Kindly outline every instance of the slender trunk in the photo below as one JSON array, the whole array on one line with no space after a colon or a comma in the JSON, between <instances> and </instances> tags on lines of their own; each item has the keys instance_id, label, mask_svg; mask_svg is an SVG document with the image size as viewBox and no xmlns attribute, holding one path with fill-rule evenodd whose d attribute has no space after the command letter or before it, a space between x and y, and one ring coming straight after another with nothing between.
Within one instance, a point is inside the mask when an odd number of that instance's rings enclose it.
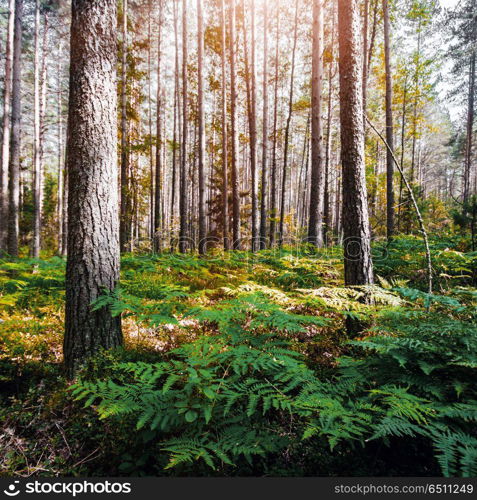
<instances>
[{"instance_id":1,"label":"slender trunk","mask_svg":"<svg viewBox=\"0 0 477 500\"><path fill-rule=\"evenodd\" d=\"M121 251L127 251L131 236L131 214L129 184L129 165L128 142L127 103L127 58L128 10L128 0L123 0L122 46L121 75L121 123L120 127L121 145L121 160L120 183L121 198L120 201L120 241Z\"/></svg>"},{"instance_id":2,"label":"slender trunk","mask_svg":"<svg viewBox=\"0 0 477 500\"><path fill-rule=\"evenodd\" d=\"M285 129L284 146L284 154L282 175L281 196L280 210L279 231L279 247L281 247L283 243L284 235L285 200L288 164L288 154L290 130L293 108L294 84L295 63L297 39L298 19L298 0L296 0L295 6L294 29L292 55L290 79L290 85L288 105L288 112Z\"/></svg>"},{"instance_id":3,"label":"slender trunk","mask_svg":"<svg viewBox=\"0 0 477 500\"><path fill-rule=\"evenodd\" d=\"M263 15L264 19L263 36L263 109L262 140L262 162L261 185L260 210L260 249L266 249L267 225L267 193L268 187L267 183L268 177L267 165L268 157L268 0L263 0Z\"/></svg>"},{"instance_id":4,"label":"slender trunk","mask_svg":"<svg viewBox=\"0 0 477 500\"><path fill-rule=\"evenodd\" d=\"M66 275L66 306L64 352L67 375L71 378L86 358L105 348L112 348L122 344L121 322L119 316L112 317L109 307L91 309L91 303L106 291L114 291L119 279L119 245L117 171L117 140L116 41L116 0L72 0L70 83L68 129L69 224L68 229L68 255Z\"/></svg>"},{"instance_id":5,"label":"slender trunk","mask_svg":"<svg viewBox=\"0 0 477 500\"><path fill-rule=\"evenodd\" d=\"M206 218L205 195L205 175L204 171L205 147L204 105L203 92L204 81L203 72L204 37L203 28L202 0L197 0L198 30L197 37L198 35L198 174L199 194L198 209L199 219L198 223L199 227L199 254L204 254L207 248L206 235Z\"/></svg>"},{"instance_id":6,"label":"slender trunk","mask_svg":"<svg viewBox=\"0 0 477 500\"><path fill-rule=\"evenodd\" d=\"M0 226L0 249L6 249L7 243L7 224L4 223L8 218L8 193L10 145L10 120L12 92L12 63L14 35L15 0L9 0L9 10L6 41L3 105L2 140L0 154L0 218L3 222Z\"/></svg>"},{"instance_id":7,"label":"slender trunk","mask_svg":"<svg viewBox=\"0 0 477 500\"><path fill-rule=\"evenodd\" d=\"M187 33L187 0L182 0L182 126L181 149L180 190L180 222L179 251L182 253L186 252L187 248L188 198L187 151L188 129L188 70L187 66L188 62Z\"/></svg>"},{"instance_id":8,"label":"slender trunk","mask_svg":"<svg viewBox=\"0 0 477 500\"><path fill-rule=\"evenodd\" d=\"M237 250L241 248L240 219L240 203L239 182L237 161L238 157L237 111L236 67L236 55L235 51L236 37L235 33L236 17L236 13L235 0L229 0L229 46L230 68L230 95L231 109L230 113L231 117L231 135L230 139L231 143L231 172L232 194L232 208L233 222L232 226L233 240L233 249Z\"/></svg>"},{"instance_id":9,"label":"slender trunk","mask_svg":"<svg viewBox=\"0 0 477 500\"><path fill-rule=\"evenodd\" d=\"M226 30L225 7L225 0L221 0L221 79L222 94L221 111L222 143L222 209L224 250L229 250L230 246L229 239L228 199L228 140L227 133L226 110L226 100L227 96L226 85L226 69L225 65L226 49Z\"/></svg>"},{"instance_id":10,"label":"slender trunk","mask_svg":"<svg viewBox=\"0 0 477 500\"><path fill-rule=\"evenodd\" d=\"M331 234L332 228L330 200L329 177L330 167L331 141L332 136L331 132L332 112L332 81L333 77L332 72L332 63L330 60L328 74L328 86L327 109L326 141L325 160L325 176L324 185L325 189L324 198L323 221L323 238L325 245L328 245Z\"/></svg>"},{"instance_id":11,"label":"slender trunk","mask_svg":"<svg viewBox=\"0 0 477 500\"><path fill-rule=\"evenodd\" d=\"M364 158L364 131L362 97L361 74L362 70L359 37L359 13L358 0L339 0L338 6L339 32L340 105L341 137L341 156L343 176L342 185L343 206L342 219L344 234L344 249L345 285L365 285L373 282L373 274L371 257L370 240Z\"/></svg>"},{"instance_id":12,"label":"slender trunk","mask_svg":"<svg viewBox=\"0 0 477 500\"><path fill-rule=\"evenodd\" d=\"M476 49L474 48L470 59L469 68L469 87L467 112L466 135L465 153L464 176L464 192L463 196L464 202L468 201L470 194L470 176L472 160L472 142L473 136L474 114L475 87L476 71Z\"/></svg>"},{"instance_id":13,"label":"slender trunk","mask_svg":"<svg viewBox=\"0 0 477 500\"><path fill-rule=\"evenodd\" d=\"M311 104L311 179L309 213L308 242L318 247L323 246L323 215L324 193L323 148L322 103L323 71L323 2L320 0L314 0L313 7L313 36L312 59Z\"/></svg>"},{"instance_id":14,"label":"slender trunk","mask_svg":"<svg viewBox=\"0 0 477 500\"><path fill-rule=\"evenodd\" d=\"M13 51L12 80L12 102L9 167L8 189L9 195L8 220L7 251L13 257L18 257L19 251L19 214L20 192L20 151L21 129L21 69L22 41L22 26L23 0L15 0L14 34Z\"/></svg>"},{"instance_id":15,"label":"slender trunk","mask_svg":"<svg viewBox=\"0 0 477 500\"><path fill-rule=\"evenodd\" d=\"M392 95L393 91L392 86L391 63L390 58L390 29L389 6L388 0L383 0L384 32L385 66L385 76L386 80L385 91L386 133L386 140L389 146L387 150L386 163L386 196L387 194L386 211L387 216L386 220L387 238L391 242L394 232L394 189L393 185L394 171L393 153L394 149L393 124Z\"/></svg>"},{"instance_id":16,"label":"slender trunk","mask_svg":"<svg viewBox=\"0 0 477 500\"><path fill-rule=\"evenodd\" d=\"M65 235L63 231L63 218L64 214L63 210L64 182L63 144L63 128L62 105L63 96L62 89L62 74L63 70L62 61L62 45L60 41L58 53L57 80L58 99L57 102L57 153L58 169L57 173L58 185L58 193L57 216L58 224L57 228L58 234L58 255L64 255L64 243Z\"/></svg>"},{"instance_id":17,"label":"slender trunk","mask_svg":"<svg viewBox=\"0 0 477 500\"><path fill-rule=\"evenodd\" d=\"M175 69L174 78L175 83L174 88L174 108L173 131L172 171L171 188L170 221L171 230L170 239L171 252L175 245L173 227L175 212L175 199L177 179L177 164L178 142L178 128L180 128L179 121L179 71L178 35L178 23L177 0L174 0L173 10L174 22Z\"/></svg>"},{"instance_id":18,"label":"slender trunk","mask_svg":"<svg viewBox=\"0 0 477 500\"><path fill-rule=\"evenodd\" d=\"M157 46L158 51L157 62L157 80L156 109L156 139L155 143L156 149L155 182L154 198L153 202L154 206L153 237L153 248L155 252L160 253L162 241L161 235L162 221L161 213L162 207L162 136L161 117L163 104L161 99L162 93L161 67L162 35L163 7L163 0L159 0L159 7L158 33Z\"/></svg>"},{"instance_id":19,"label":"slender trunk","mask_svg":"<svg viewBox=\"0 0 477 500\"><path fill-rule=\"evenodd\" d=\"M247 33L245 19L243 25L244 42L246 83L247 91L247 105L250 145L251 192L251 213L252 231L251 250L254 251L259 248L259 238L258 215L257 211L258 207L257 180L257 142L256 119L256 89L255 56L256 52L255 47L255 5L253 0L250 5L251 19L251 61L249 66L248 54ZM243 11L245 16L245 1L243 0Z\"/></svg>"},{"instance_id":20,"label":"slender trunk","mask_svg":"<svg viewBox=\"0 0 477 500\"><path fill-rule=\"evenodd\" d=\"M280 25L280 0L276 0L276 31L275 50L274 99L273 130L272 159L271 186L270 226L270 246L273 246L275 242L276 230L277 204L276 196L277 192L276 186L277 182L277 150L278 132L277 128L278 114L278 91L279 69L279 47Z\"/></svg>"}]
</instances>

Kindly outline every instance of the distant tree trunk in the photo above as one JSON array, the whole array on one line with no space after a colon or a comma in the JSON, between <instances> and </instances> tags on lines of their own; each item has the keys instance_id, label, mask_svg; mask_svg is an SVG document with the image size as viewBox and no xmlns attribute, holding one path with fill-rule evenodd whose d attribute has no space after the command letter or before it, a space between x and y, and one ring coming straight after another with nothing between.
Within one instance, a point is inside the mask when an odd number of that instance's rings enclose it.
<instances>
[{"instance_id":1,"label":"distant tree trunk","mask_svg":"<svg viewBox=\"0 0 477 500\"><path fill-rule=\"evenodd\" d=\"M154 198L153 245L154 252L161 252L162 236L162 219L161 215L162 207L162 134L161 120L162 106L161 94L162 90L161 69L161 61L162 49L161 44L162 40L163 0L159 0L159 7L158 34L157 45L158 49L157 64L157 75L156 114L156 139L155 143L156 147L155 182Z\"/></svg>"},{"instance_id":2,"label":"distant tree trunk","mask_svg":"<svg viewBox=\"0 0 477 500\"><path fill-rule=\"evenodd\" d=\"M62 45L60 41L58 52L57 71L57 87L58 91L57 98L57 152L58 170L57 174L58 184L58 197L57 214L58 224L57 228L58 234L58 254L62 256L66 254L66 235L63 230L64 208L64 190L65 186L64 169L64 148L63 144L64 140L63 123L63 99L62 76L63 71L62 60Z\"/></svg>"},{"instance_id":3,"label":"distant tree trunk","mask_svg":"<svg viewBox=\"0 0 477 500\"><path fill-rule=\"evenodd\" d=\"M0 250L6 250L7 244L7 224L4 222L8 220L8 190L10 146L10 120L12 92L12 61L14 37L15 0L9 0L9 10L6 41L3 104L2 141L1 145L0 158L0 218L3 222L0 226Z\"/></svg>"},{"instance_id":4,"label":"distant tree trunk","mask_svg":"<svg viewBox=\"0 0 477 500\"><path fill-rule=\"evenodd\" d=\"M121 75L121 123L120 127L121 147L121 156L120 189L121 194L120 205L120 245L123 252L131 249L131 212L129 186L129 163L128 140L127 105L127 57L128 9L128 0L123 0L122 46Z\"/></svg>"},{"instance_id":5,"label":"distant tree trunk","mask_svg":"<svg viewBox=\"0 0 477 500\"><path fill-rule=\"evenodd\" d=\"M284 233L285 201L286 185L287 177L289 140L291 119L292 119L293 106L294 86L295 61L297 40L298 18L298 0L296 0L295 5L294 29L292 55L290 79L290 85L288 107L288 112L285 129L284 146L284 155L282 176L281 197L279 231L279 246L281 247L283 243Z\"/></svg>"},{"instance_id":6,"label":"distant tree trunk","mask_svg":"<svg viewBox=\"0 0 477 500\"><path fill-rule=\"evenodd\" d=\"M247 90L247 104L250 144L251 191L251 211L252 233L251 250L254 251L259 248L258 204L257 183L257 141L256 118L256 89L255 56L256 52L255 45L255 7L254 0L252 0L250 5L251 19L251 61L249 67L247 40L246 24L244 19L243 25L244 41L246 82ZM246 12L245 5L243 1L243 11Z\"/></svg>"},{"instance_id":7,"label":"distant tree trunk","mask_svg":"<svg viewBox=\"0 0 477 500\"><path fill-rule=\"evenodd\" d=\"M40 52L39 48L40 30L40 0L36 0L35 5L34 40L34 130L33 153L33 184L32 188L33 196L33 236L31 254L33 258L39 258L40 252L41 209L41 178L42 174L41 159L41 152L40 107Z\"/></svg>"},{"instance_id":8,"label":"distant tree trunk","mask_svg":"<svg viewBox=\"0 0 477 500\"><path fill-rule=\"evenodd\" d=\"M267 227L267 193L268 187L267 183L268 177L267 163L268 159L268 0L263 0L263 15L264 19L263 36L263 104L262 145L262 162L261 185L260 214L260 249L266 249Z\"/></svg>"},{"instance_id":9,"label":"distant tree trunk","mask_svg":"<svg viewBox=\"0 0 477 500\"><path fill-rule=\"evenodd\" d=\"M204 81L203 72L204 37L203 28L202 0L197 0L198 30L197 37L198 35L198 172L199 194L199 236L199 254L203 255L206 251L207 247L206 240L206 218L205 195L205 177L204 168L205 146L205 138L203 92Z\"/></svg>"},{"instance_id":10,"label":"distant tree trunk","mask_svg":"<svg viewBox=\"0 0 477 500\"><path fill-rule=\"evenodd\" d=\"M228 199L228 141L227 132L226 109L226 99L227 95L226 86L226 69L225 65L226 43L226 30L225 7L225 0L221 0L221 83L222 91L221 114L222 142L222 214L223 230L224 250L229 250L230 246L229 239Z\"/></svg>"},{"instance_id":11,"label":"distant tree trunk","mask_svg":"<svg viewBox=\"0 0 477 500\"><path fill-rule=\"evenodd\" d=\"M12 103L10 145L9 172L8 186L9 196L7 250L12 257L18 257L19 251L19 213L20 191L20 157L21 123L21 69L22 41L22 28L23 0L15 0L14 36L13 49L12 84Z\"/></svg>"},{"instance_id":12,"label":"distant tree trunk","mask_svg":"<svg viewBox=\"0 0 477 500\"><path fill-rule=\"evenodd\" d=\"M329 64L328 77L327 117L326 134L325 167L325 176L324 185L325 189L324 196L323 223L323 239L326 246L327 244L328 246L332 230L332 224L329 179L330 165L331 143L332 136L331 132L332 112L332 82L333 78L332 69L333 64L330 60Z\"/></svg>"},{"instance_id":13,"label":"distant tree trunk","mask_svg":"<svg viewBox=\"0 0 477 500\"><path fill-rule=\"evenodd\" d=\"M475 92L476 83L475 85L476 75L476 49L474 48L470 58L469 67L469 82L468 101L467 112L466 135L464 166L464 191L463 196L464 202L468 201L470 194L470 176L472 160L473 124L474 126L474 105L476 90Z\"/></svg>"},{"instance_id":14,"label":"distant tree trunk","mask_svg":"<svg viewBox=\"0 0 477 500\"><path fill-rule=\"evenodd\" d=\"M116 33L117 15L116 0L72 0L70 83L68 130L68 174L69 180L68 254L66 276L66 306L64 352L67 374L70 378L86 358L102 348L112 348L122 344L122 338L120 317L112 318L110 309L106 307L93 311L90 304L100 295L115 288L119 279L119 251L117 149Z\"/></svg>"},{"instance_id":15,"label":"distant tree trunk","mask_svg":"<svg viewBox=\"0 0 477 500\"><path fill-rule=\"evenodd\" d=\"M180 222L179 251L182 253L186 252L187 248L188 202L188 182L187 167L188 163L187 158L188 122L188 71L187 67L188 63L187 32L187 0L182 0L182 93L182 126L181 149L180 196Z\"/></svg>"},{"instance_id":16,"label":"distant tree trunk","mask_svg":"<svg viewBox=\"0 0 477 500\"><path fill-rule=\"evenodd\" d=\"M364 152L364 131L362 99L361 73L362 69L359 38L359 0L339 0L338 6L339 32L340 105L341 137L341 157L343 174L342 187L343 202L342 221L344 233L344 249L345 281L346 285L365 285L373 282L373 275L370 246L370 236L365 175Z\"/></svg>"},{"instance_id":17,"label":"distant tree trunk","mask_svg":"<svg viewBox=\"0 0 477 500\"><path fill-rule=\"evenodd\" d=\"M387 221L386 225L388 242L392 239L394 232L394 189L393 185L394 171L394 162L393 158L394 144L393 121L392 98L392 82L390 52L390 29L389 6L388 0L383 0L384 34L385 64L386 87L385 92L386 124L386 140L388 145L386 161L386 190L387 198L386 207Z\"/></svg>"},{"instance_id":18,"label":"distant tree trunk","mask_svg":"<svg viewBox=\"0 0 477 500\"><path fill-rule=\"evenodd\" d=\"M229 46L230 68L230 77L231 127L230 131L231 135L231 171L232 193L232 207L233 223L232 227L233 239L233 249L237 250L241 248L240 219L240 203L239 182L237 162L238 158L237 116L237 100L236 77L236 56L235 49L236 37L235 33L236 15L235 0L229 0Z\"/></svg>"},{"instance_id":19,"label":"distant tree trunk","mask_svg":"<svg viewBox=\"0 0 477 500\"><path fill-rule=\"evenodd\" d=\"M277 128L278 114L278 91L279 69L279 46L280 24L280 0L276 0L276 32L275 49L274 96L273 130L272 160L271 183L270 221L270 246L273 247L275 242L276 230L277 204L276 196L277 192L276 186L277 182L277 152L278 132Z\"/></svg>"},{"instance_id":20,"label":"distant tree trunk","mask_svg":"<svg viewBox=\"0 0 477 500\"><path fill-rule=\"evenodd\" d=\"M311 105L311 179L309 213L308 242L318 247L323 246L323 216L324 194L323 145L322 106L323 68L323 4L322 0L314 0L313 5L313 36L312 59Z\"/></svg>"}]
</instances>

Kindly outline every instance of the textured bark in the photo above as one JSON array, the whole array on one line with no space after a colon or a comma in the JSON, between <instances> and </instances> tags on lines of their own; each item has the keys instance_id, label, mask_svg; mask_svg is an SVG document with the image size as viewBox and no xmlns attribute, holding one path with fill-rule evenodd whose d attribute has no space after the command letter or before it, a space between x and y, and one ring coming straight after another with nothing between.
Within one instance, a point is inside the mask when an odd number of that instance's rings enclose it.
<instances>
[{"instance_id":1,"label":"textured bark","mask_svg":"<svg viewBox=\"0 0 477 500\"><path fill-rule=\"evenodd\" d=\"M14 257L18 257L19 221L20 181L20 150L21 128L21 69L22 41L22 28L23 0L15 0L14 34L13 53L12 80L12 104L10 146L8 190L9 197L8 212L8 225L7 248L8 253Z\"/></svg>"},{"instance_id":2,"label":"textured bark","mask_svg":"<svg viewBox=\"0 0 477 500\"><path fill-rule=\"evenodd\" d=\"M222 93L221 108L222 148L222 211L223 234L224 250L229 250L230 246L229 239L228 199L228 140L227 133L226 110L226 100L227 96L226 85L226 69L225 65L226 43L226 30L225 7L225 0L221 0L221 87Z\"/></svg>"},{"instance_id":3,"label":"textured bark","mask_svg":"<svg viewBox=\"0 0 477 500\"><path fill-rule=\"evenodd\" d=\"M41 152L40 111L40 51L39 47L40 31L40 0L36 0L35 5L34 44L34 130L33 153L33 234L31 253L33 258L39 258L40 252L41 209L41 179L42 175L41 156Z\"/></svg>"},{"instance_id":4,"label":"textured bark","mask_svg":"<svg viewBox=\"0 0 477 500\"><path fill-rule=\"evenodd\" d=\"M345 281L346 285L361 285L373 283L373 275L370 246L370 236L365 175L364 152L364 132L361 77L362 68L359 39L359 7L358 0L339 0L338 7L339 31L340 106L341 138L341 155L343 176L342 183L342 194L343 198L342 219L344 235L344 249Z\"/></svg>"},{"instance_id":5,"label":"textured bark","mask_svg":"<svg viewBox=\"0 0 477 500\"><path fill-rule=\"evenodd\" d=\"M392 98L392 81L390 57L390 31L389 4L388 0L383 0L384 34L385 62L385 75L386 79L385 98L386 120L386 140L388 145L386 161L386 193L387 197L386 206L386 212L387 216L386 220L387 236L388 240L392 239L394 232L394 189L393 185L394 171L393 150L394 152L393 121Z\"/></svg>"},{"instance_id":6,"label":"textured bark","mask_svg":"<svg viewBox=\"0 0 477 500\"><path fill-rule=\"evenodd\" d=\"M69 192L68 215L68 253L66 277L66 308L64 354L67 373L70 378L86 358L102 348L112 348L120 345L122 341L120 317L112 318L110 309L106 307L93 311L90 305L99 295L116 287L119 277L119 239L117 149L116 36L116 0L72 0L70 83L67 154Z\"/></svg>"},{"instance_id":7,"label":"textured bark","mask_svg":"<svg viewBox=\"0 0 477 500\"><path fill-rule=\"evenodd\" d=\"M464 192L463 196L464 202L468 201L470 194L470 177L472 160L474 113L475 90L476 70L476 49L474 48L469 61L469 82L468 101L467 112L466 135L466 140L464 160Z\"/></svg>"},{"instance_id":8,"label":"textured bark","mask_svg":"<svg viewBox=\"0 0 477 500\"><path fill-rule=\"evenodd\" d=\"M308 241L318 247L323 246L323 217L324 195L323 142L322 109L323 65L323 2L320 0L314 0L313 7L313 35L312 60L311 105L311 177L309 213Z\"/></svg>"},{"instance_id":9,"label":"textured bark","mask_svg":"<svg viewBox=\"0 0 477 500\"><path fill-rule=\"evenodd\" d=\"M63 146L63 118L62 114L63 110L62 102L63 98L62 85L62 74L63 70L62 61L62 46L60 42L58 53L57 70L57 84L58 90L57 99L57 115L58 119L57 126L57 153L58 169L57 173L58 185L58 203L57 208L58 230L58 255L66 255L65 234L63 231L64 205L64 169Z\"/></svg>"},{"instance_id":10,"label":"textured bark","mask_svg":"<svg viewBox=\"0 0 477 500\"><path fill-rule=\"evenodd\" d=\"M120 205L120 239L121 251L126 251L131 249L131 205L129 189L129 164L128 141L127 104L127 53L128 49L127 44L128 22L128 0L123 0L122 46L121 75L121 122L120 126L121 148L120 190L121 194Z\"/></svg>"},{"instance_id":11,"label":"textured bark","mask_svg":"<svg viewBox=\"0 0 477 500\"><path fill-rule=\"evenodd\" d=\"M188 122L188 68L187 25L187 0L182 0L182 93L182 126L181 149L180 189L180 198L179 202L180 208L180 224L179 247L179 251L183 253L187 250L188 216L188 207L187 158Z\"/></svg>"},{"instance_id":12,"label":"textured bark","mask_svg":"<svg viewBox=\"0 0 477 500\"><path fill-rule=\"evenodd\" d=\"M198 169L199 199L198 203L199 229L199 254L204 254L206 250L206 220L205 197L205 175L204 171L205 145L204 111L203 98L203 88L204 84L203 71L204 38L203 27L202 0L197 0L198 30L197 34L198 40L198 131Z\"/></svg>"},{"instance_id":13,"label":"textured bark","mask_svg":"<svg viewBox=\"0 0 477 500\"><path fill-rule=\"evenodd\" d=\"M9 10L6 41L5 54L4 88L3 101L3 109L2 138L0 156L0 219L2 222L0 225L0 249L6 249L7 241L7 225L5 222L8 218L8 181L9 177L8 173L9 167L10 145L10 121L12 88L12 66L14 27L15 0L9 0Z\"/></svg>"},{"instance_id":14,"label":"textured bark","mask_svg":"<svg viewBox=\"0 0 477 500\"><path fill-rule=\"evenodd\" d=\"M236 56L235 49L236 37L235 33L236 15L235 0L229 0L229 47L230 69L230 99L231 107L230 111L231 127L230 131L231 151L231 172L232 194L232 208L233 222L232 226L233 242L232 241L233 249L238 250L241 248L240 214L240 203L239 182L237 162L238 152L237 113L237 99L236 76Z\"/></svg>"},{"instance_id":15,"label":"textured bark","mask_svg":"<svg viewBox=\"0 0 477 500\"><path fill-rule=\"evenodd\" d=\"M263 16L264 20L263 37L263 98L262 149L262 162L261 185L260 212L260 249L266 249L267 225L267 211L268 169L268 0L263 0Z\"/></svg>"}]
</instances>

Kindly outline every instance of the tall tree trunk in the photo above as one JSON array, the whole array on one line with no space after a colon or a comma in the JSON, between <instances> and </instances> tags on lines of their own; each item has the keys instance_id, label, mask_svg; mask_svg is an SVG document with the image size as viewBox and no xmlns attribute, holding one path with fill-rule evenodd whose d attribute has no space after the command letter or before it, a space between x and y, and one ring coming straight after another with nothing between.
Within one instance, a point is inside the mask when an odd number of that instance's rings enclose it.
<instances>
[{"instance_id":1,"label":"tall tree trunk","mask_svg":"<svg viewBox=\"0 0 477 500\"><path fill-rule=\"evenodd\" d=\"M270 221L270 246L273 247L275 242L276 230L277 204L276 196L277 192L276 186L277 182L277 152L278 132L277 128L278 114L278 91L279 69L279 47L280 25L280 0L276 0L276 33L275 48L274 97L273 130L272 160L271 183Z\"/></svg>"},{"instance_id":2,"label":"tall tree trunk","mask_svg":"<svg viewBox=\"0 0 477 500\"><path fill-rule=\"evenodd\" d=\"M12 82L12 105L10 143L9 173L8 184L9 203L8 208L8 222L7 251L13 257L18 257L19 251L19 213L20 191L20 162L21 118L21 69L22 41L22 28L23 0L15 0L14 34L13 51Z\"/></svg>"},{"instance_id":3,"label":"tall tree trunk","mask_svg":"<svg viewBox=\"0 0 477 500\"><path fill-rule=\"evenodd\" d=\"M466 135L464 166L464 192L463 196L464 202L468 201L470 194L470 178L472 159L472 151L474 116L475 111L474 108L475 95L476 65L476 49L474 48L470 58L469 67L469 82L468 101L467 112Z\"/></svg>"},{"instance_id":4,"label":"tall tree trunk","mask_svg":"<svg viewBox=\"0 0 477 500\"><path fill-rule=\"evenodd\" d=\"M69 115L68 120L68 174L69 180L68 254L66 276L66 305L64 355L67 373L70 378L86 358L102 348L112 348L122 344L121 322L119 316L113 318L108 306L93 310L90 304L106 291L114 290L119 279L119 251L117 146L116 38L117 12L116 0L72 0Z\"/></svg>"},{"instance_id":5,"label":"tall tree trunk","mask_svg":"<svg viewBox=\"0 0 477 500\"><path fill-rule=\"evenodd\" d=\"M64 208L63 204L64 190L64 169L63 146L63 108L62 75L63 71L62 60L62 43L60 42L58 50L57 73L57 125L57 153L58 169L57 173L58 185L58 195L57 216L58 224L57 228L58 234L58 254L62 256L65 254L65 235L63 231L63 226Z\"/></svg>"},{"instance_id":6,"label":"tall tree trunk","mask_svg":"<svg viewBox=\"0 0 477 500\"><path fill-rule=\"evenodd\" d=\"M231 135L231 171L232 193L232 208L233 222L232 226L233 240L233 249L237 250L241 248L240 220L240 202L239 181L237 161L238 157L237 111L237 99L236 76L236 55L235 51L236 37L235 33L236 17L236 13L235 0L229 0L229 46L230 68L230 77L231 127L230 131Z\"/></svg>"},{"instance_id":7,"label":"tall tree trunk","mask_svg":"<svg viewBox=\"0 0 477 500\"><path fill-rule=\"evenodd\" d=\"M268 0L263 0L263 16L264 20L263 35L263 113L262 136L262 162L261 185L260 210L260 249L266 249L267 227L267 196L268 184L267 186L268 174L267 166L268 158Z\"/></svg>"},{"instance_id":8,"label":"tall tree trunk","mask_svg":"<svg viewBox=\"0 0 477 500\"><path fill-rule=\"evenodd\" d=\"M332 83L333 77L332 70L333 64L331 60L329 63L328 76L328 86L326 132L325 168L325 173L324 186L325 190L324 195L323 224L323 238L325 245L329 245L329 241L332 234L332 225L330 193L329 179L330 175L330 165L331 143L332 136L331 132L332 114Z\"/></svg>"},{"instance_id":9,"label":"tall tree trunk","mask_svg":"<svg viewBox=\"0 0 477 500\"><path fill-rule=\"evenodd\" d=\"M386 208L387 220L386 218L387 238L389 242L392 238L394 233L394 189L393 185L394 171L394 162L393 158L394 144L393 121L392 98L393 89L392 84L390 53L390 27L389 4L388 0L383 0L384 34L385 68L385 76L386 80L385 95L386 123L386 140L388 144L386 163L386 196L387 194Z\"/></svg>"},{"instance_id":10,"label":"tall tree trunk","mask_svg":"<svg viewBox=\"0 0 477 500\"><path fill-rule=\"evenodd\" d=\"M205 176L204 169L205 147L204 105L203 92L204 81L203 72L204 37L203 28L202 0L197 0L198 30L197 37L198 35L198 164L199 204L198 211L199 219L198 223L199 227L199 254L204 254L207 248L206 235L206 218L205 195Z\"/></svg>"},{"instance_id":11,"label":"tall tree trunk","mask_svg":"<svg viewBox=\"0 0 477 500\"><path fill-rule=\"evenodd\" d=\"M226 50L226 31L225 0L221 0L221 81L222 99L221 103L222 153L222 214L223 232L224 250L229 250L230 246L229 239L229 227L228 204L228 139L227 135L226 104L227 93L226 84L226 68L225 64Z\"/></svg>"},{"instance_id":12,"label":"tall tree trunk","mask_svg":"<svg viewBox=\"0 0 477 500\"><path fill-rule=\"evenodd\" d=\"M323 148L322 105L323 70L323 10L324 8L322 0L314 0L313 7L313 22L312 65L311 100L311 179L309 213L308 242L320 248L323 244L323 216L324 194Z\"/></svg>"},{"instance_id":13,"label":"tall tree trunk","mask_svg":"<svg viewBox=\"0 0 477 500\"><path fill-rule=\"evenodd\" d=\"M180 190L180 222L179 251L183 254L187 249L188 200L188 176L187 167L188 163L187 158L188 122L188 68L187 25L187 0L182 0L182 126L181 149Z\"/></svg>"},{"instance_id":14,"label":"tall tree trunk","mask_svg":"<svg viewBox=\"0 0 477 500\"><path fill-rule=\"evenodd\" d=\"M340 106L341 136L341 157L343 174L342 187L343 202L342 221L344 233L344 249L345 281L346 285L365 285L373 282L373 275L370 245L370 236L366 187L364 156L364 132L361 77L362 68L359 38L359 5L358 0L339 0L338 7L339 31Z\"/></svg>"},{"instance_id":15,"label":"tall tree trunk","mask_svg":"<svg viewBox=\"0 0 477 500\"><path fill-rule=\"evenodd\" d=\"M153 248L156 253L161 252L162 237L162 218L161 214L162 206L162 136L161 117L163 104L161 99L162 95L161 63L162 49L163 0L159 0L159 8L158 31L157 47L158 51L157 60L157 75L156 114L156 144L155 187L154 195Z\"/></svg>"},{"instance_id":16,"label":"tall tree trunk","mask_svg":"<svg viewBox=\"0 0 477 500\"><path fill-rule=\"evenodd\" d=\"M120 205L120 241L121 251L126 251L130 249L131 239L131 213L129 183L129 167L128 136L127 109L127 59L128 43L127 39L128 29L128 0L123 0L122 46L121 75L121 123L120 127L121 145L121 156L120 189L121 194Z\"/></svg>"},{"instance_id":17,"label":"tall tree trunk","mask_svg":"<svg viewBox=\"0 0 477 500\"><path fill-rule=\"evenodd\" d=\"M296 0L295 6L294 29L292 55L290 79L289 97L288 106L288 112L285 129L284 146L284 155L282 176L281 197L280 211L279 232L279 246L281 247L283 243L284 235L285 200L288 164L288 155L289 143L290 127L293 109L294 85L295 62L296 53L298 22L298 10L299 2Z\"/></svg>"},{"instance_id":18,"label":"tall tree trunk","mask_svg":"<svg viewBox=\"0 0 477 500\"><path fill-rule=\"evenodd\" d=\"M12 63L14 35L15 0L9 0L9 9L7 30L5 54L5 63L4 82L3 105L2 139L0 155L0 218L3 222L0 226L0 250L6 250L7 242L7 224L4 222L8 220L8 190L10 146L10 120L12 92Z\"/></svg>"},{"instance_id":19,"label":"tall tree trunk","mask_svg":"<svg viewBox=\"0 0 477 500\"><path fill-rule=\"evenodd\" d=\"M244 19L243 25L245 58L245 66L247 93L247 104L250 144L251 191L251 211L252 233L251 250L255 252L259 247L258 205L257 182L257 141L256 118L256 84L255 61L256 57L255 40L256 33L255 26L255 5L254 0L252 0L250 5L251 19L251 61L249 67L248 54L246 24ZM243 1L243 11L245 16L245 1Z\"/></svg>"},{"instance_id":20,"label":"tall tree trunk","mask_svg":"<svg viewBox=\"0 0 477 500\"><path fill-rule=\"evenodd\" d=\"M39 45L40 35L40 0L36 0L35 5L34 40L34 130L33 153L33 184L32 188L33 196L33 236L31 254L33 258L39 258L40 252L41 204L41 196L40 192L41 186L41 157L40 148L41 150L40 138L41 134L40 127L40 53Z\"/></svg>"}]
</instances>

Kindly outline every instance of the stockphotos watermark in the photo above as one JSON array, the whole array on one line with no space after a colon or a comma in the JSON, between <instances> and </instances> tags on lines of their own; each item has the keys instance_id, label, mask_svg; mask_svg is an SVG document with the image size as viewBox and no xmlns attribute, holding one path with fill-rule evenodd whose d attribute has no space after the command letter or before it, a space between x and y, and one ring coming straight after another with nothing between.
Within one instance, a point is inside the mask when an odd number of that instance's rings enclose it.
<instances>
[{"instance_id":1,"label":"stockphotos watermark","mask_svg":"<svg viewBox=\"0 0 477 500\"><path fill-rule=\"evenodd\" d=\"M70 496L74 498L79 495L88 494L129 494L132 490L131 483L118 481L113 482L108 480L91 482L87 480L77 481L56 481L52 480L46 481L28 481L20 483L18 480L13 480L2 492L8 497L15 497L21 494L44 494L51 495L58 494Z\"/></svg>"}]
</instances>

